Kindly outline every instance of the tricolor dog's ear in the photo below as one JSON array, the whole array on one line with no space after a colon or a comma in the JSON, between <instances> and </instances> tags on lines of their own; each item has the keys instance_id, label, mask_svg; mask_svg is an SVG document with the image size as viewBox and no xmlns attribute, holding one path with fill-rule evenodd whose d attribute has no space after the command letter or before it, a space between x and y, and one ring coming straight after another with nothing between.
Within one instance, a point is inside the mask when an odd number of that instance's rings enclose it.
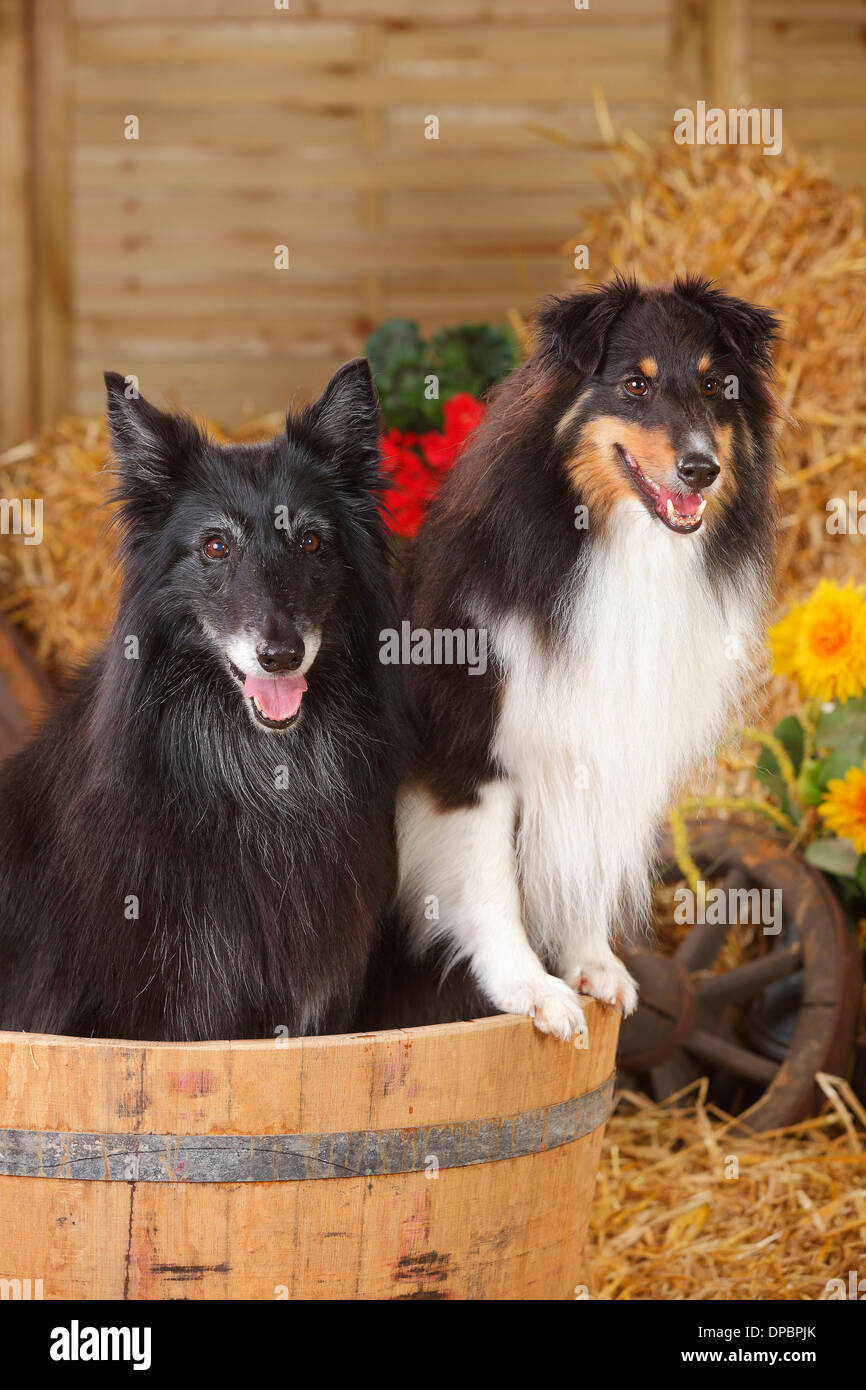
<instances>
[{"instance_id":1,"label":"tricolor dog's ear","mask_svg":"<svg viewBox=\"0 0 866 1390\"><path fill-rule=\"evenodd\" d=\"M597 289L566 296L553 296L545 302L537 320L537 349L540 354L573 365L582 376L591 376L601 363L610 332L619 315L640 297L641 289L634 278L617 276L613 280Z\"/></svg>"},{"instance_id":2,"label":"tricolor dog's ear","mask_svg":"<svg viewBox=\"0 0 866 1390\"><path fill-rule=\"evenodd\" d=\"M675 294L702 309L712 320L723 343L746 362L752 362L765 369L771 368L773 348L781 335L779 319L769 310L728 295L707 280L699 276L686 276L675 281L674 288Z\"/></svg>"},{"instance_id":3,"label":"tricolor dog's ear","mask_svg":"<svg viewBox=\"0 0 866 1390\"><path fill-rule=\"evenodd\" d=\"M333 376L318 399L303 412L298 422L299 427L311 429L322 450L348 480L369 487L376 487L379 481L379 455L380 411L369 362L365 357L358 357L344 364ZM290 416L286 426L290 435L294 433L294 422Z\"/></svg>"}]
</instances>

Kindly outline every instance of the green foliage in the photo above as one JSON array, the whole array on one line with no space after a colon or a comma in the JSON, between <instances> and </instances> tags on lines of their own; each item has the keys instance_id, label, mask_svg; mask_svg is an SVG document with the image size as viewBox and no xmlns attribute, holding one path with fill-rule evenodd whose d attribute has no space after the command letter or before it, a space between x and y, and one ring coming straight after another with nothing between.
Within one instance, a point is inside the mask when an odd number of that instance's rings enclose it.
<instances>
[{"instance_id":1,"label":"green foliage","mask_svg":"<svg viewBox=\"0 0 866 1390\"><path fill-rule=\"evenodd\" d=\"M381 402L384 427L420 433L443 427L443 402L464 391L478 399L508 374L519 361L519 346L510 330L489 324L461 325L438 330L429 340L423 339L415 322L396 318L385 322L369 336L366 346ZM427 377L438 378L438 397L428 400Z\"/></svg>"},{"instance_id":2,"label":"green foliage","mask_svg":"<svg viewBox=\"0 0 866 1390\"><path fill-rule=\"evenodd\" d=\"M799 773L803 758L805 746L805 735L803 727L799 720L794 714L785 718L776 726L774 733L787 752L794 766L795 772Z\"/></svg>"},{"instance_id":3,"label":"green foliage","mask_svg":"<svg viewBox=\"0 0 866 1390\"><path fill-rule=\"evenodd\" d=\"M755 770L756 775L768 788L779 804L783 812L796 822L800 821L801 813L797 805L791 800L776 757L771 749L762 746ZM799 778L802 779L802 768L805 745L805 732L798 718L792 715L785 718L777 725L773 732L788 754Z\"/></svg>"},{"instance_id":4,"label":"green foliage","mask_svg":"<svg viewBox=\"0 0 866 1390\"><path fill-rule=\"evenodd\" d=\"M811 807L819 806L824 794L824 787L822 783L822 765L814 759L809 759L804 762L797 780L796 785L797 794L802 804Z\"/></svg>"},{"instance_id":5,"label":"green foliage","mask_svg":"<svg viewBox=\"0 0 866 1390\"><path fill-rule=\"evenodd\" d=\"M814 841L806 846L804 853L807 861L823 871L837 877L854 879L857 873L858 853L850 841L834 837L826 837Z\"/></svg>"},{"instance_id":6,"label":"green foliage","mask_svg":"<svg viewBox=\"0 0 866 1390\"><path fill-rule=\"evenodd\" d=\"M423 416L426 403L424 399L424 378L425 346L416 323L404 319L392 318L381 325L367 338L366 349L380 399L385 427L403 430L433 427L417 423Z\"/></svg>"},{"instance_id":7,"label":"green foliage","mask_svg":"<svg viewBox=\"0 0 866 1390\"><path fill-rule=\"evenodd\" d=\"M856 765L861 766L866 762L866 694L838 704L831 710L821 712L816 726L815 741L818 746L828 749L837 757L836 767L841 767L841 771L833 771L832 776L843 776L849 767Z\"/></svg>"},{"instance_id":8,"label":"green foliage","mask_svg":"<svg viewBox=\"0 0 866 1390\"><path fill-rule=\"evenodd\" d=\"M843 778L850 767L866 764L866 695L811 715L814 731L808 756L806 730L794 714L782 720L773 731L789 755L797 776L793 790L786 785L773 750L763 747L754 771L782 810L797 824L802 823L804 808L820 808L831 780ZM866 893L866 855L860 854L849 840L825 834L805 846L804 853L806 860L829 876L854 914L861 914Z\"/></svg>"}]
</instances>

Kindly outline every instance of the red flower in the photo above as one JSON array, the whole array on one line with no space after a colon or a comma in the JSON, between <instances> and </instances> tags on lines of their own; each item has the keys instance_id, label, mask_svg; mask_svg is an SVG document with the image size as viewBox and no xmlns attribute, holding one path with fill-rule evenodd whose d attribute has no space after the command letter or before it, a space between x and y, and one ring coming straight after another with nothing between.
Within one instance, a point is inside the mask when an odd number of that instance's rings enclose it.
<instances>
[{"instance_id":1,"label":"red flower","mask_svg":"<svg viewBox=\"0 0 866 1390\"><path fill-rule=\"evenodd\" d=\"M410 537L416 534L423 519L429 499L436 487L436 479L425 466L415 449L406 445L407 440L414 443L418 437L410 434L401 435L399 431L391 430L380 440L384 468L392 483L385 493L384 502L389 514L389 525L399 536Z\"/></svg>"},{"instance_id":2,"label":"red flower","mask_svg":"<svg viewBox=\"0 0 866 1390\"><path fill-rule=\"evenodd\" d=\"M445 435L437 431L430 431L419 437L419 445L425 460L430 467L438 471L446 471L456 459L457 450L456 442L450 439Z\"/></svg>"},{"instance_id":3,"label":"red flower","mask_svg":"<svg viewBox=\"0 0 866 1390\"><path fill-rule=\"evenodd\" d=\"M448 400L443 407L445 432L430 431L422 435L390 429L382 437L380 443L383 467L391 483L385 494L384 501L389 513L389 525L396 534L408 538L416 534L422 522L430 500L440 484L442 476L452 465L469 436L483 417L484 407L468 393L462 393Z\"/></svg>"},{"instance_id":4,"label":"red flower","mask_svg":"<svg viewBox=\"0 0 866 1390\"><path fill-rule=\"evenodd\" d=\"M463 443L479 424L485 413L485 407L469 393L464 392L456 395L443 404L443 414L446 438L457 444Z\"/></svg>"}]
</instances>

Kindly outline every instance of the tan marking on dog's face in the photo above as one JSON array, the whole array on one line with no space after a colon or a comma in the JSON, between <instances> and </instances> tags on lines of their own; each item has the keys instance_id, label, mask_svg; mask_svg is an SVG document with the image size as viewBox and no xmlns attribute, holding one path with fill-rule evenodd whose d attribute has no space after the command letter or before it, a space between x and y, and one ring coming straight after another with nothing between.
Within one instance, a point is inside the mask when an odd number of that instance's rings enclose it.
<instances>
[{"instance_id":1,"label":"tan marking on dog's face","mask_svg":"<svg viewBox=\"0 0 866 1390\"><path fill-rule=\"evenodd\" d=\"M717 456L720 468L718 483L725 479L732 481L734 468L733 459L733 424L725 423L717 426L715 433Z\"/></svg>"},{"instance_id":2,"label":"tan marking on dog's face","mask_svg":"<svg viewBox=\"0 0 866 1390\"><path fill-rule=\"evenodd\" d=\"M638 366L640 373L644 376L654 380L658 377L658 365L656 360L651 356L646 356L639 361Z\"/></svg>"},{"instance_id":3,"label":"tan marking on dog's face","mask_svg":"<svg viewBox=\"0 0 866 1390\"><path fill-rule=\"evenodd\" d=\"M698 367L698 371L700 375L704 375L709 372L711 364L711 359L708 354L704 354L700 360Z\"/></svg>"},{"instance_id":4,"label":"tan marking on dog's face","mask_svg":"<svg viewBox=\"0 0 866 1390\"><path fill-rule=\"evenodd\" d=\"M579 412L584 402L586 393L584 392L579 395L561 418L556 426L554 433L556 438L559 438L570 426Z\"/></svg>"},{"instance_id":5,"label":"tan marking on dog's face","mask_svg":"<svg viewBox=\"0 0 866 1390\"><path fill-rule=\"evenodd\" d=\"M630 452L643 470L656 481L671 488L676 488L675 455L666 431L636 426L613 416L600 416L587 422L582 431L575 450L566 462L566 469L581 497L598 517L607 517L617 503L639 495L630 481L616 452L616 444Z\"/></svg>"}]
</instances>

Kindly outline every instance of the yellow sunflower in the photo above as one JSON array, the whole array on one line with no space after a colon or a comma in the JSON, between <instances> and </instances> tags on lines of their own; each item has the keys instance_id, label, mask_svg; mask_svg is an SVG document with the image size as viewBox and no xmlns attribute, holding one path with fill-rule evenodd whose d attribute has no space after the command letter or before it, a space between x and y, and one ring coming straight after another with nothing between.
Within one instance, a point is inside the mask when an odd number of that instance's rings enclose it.
<instances>
[{"instance_id":1,"label":"yellow sunflower","mask_svg":"<svg viewBox=\"0 0 866 1390\"><path fill-rule=\"evenodd\" d=\"M844 701L861 694L866 686L866 598L861 588L849 583L844 587L823 578L806 602L796 605L770 632L776 671L797 681L802 697Z\"/></svg>"},{"instance_id":2,"label":"yellow sunflower","mask_svg":"<svg viewBox=\"0 0 866 1390\"><path fill-rule=\"evenodd\" d=\"M859 853L866 853L866 764L862 767L851 767L842 779L833 779L829 781L826 795L820 806L820 813L827 826L837 835L850 840Z\"/></svg>"}]
</instances>

